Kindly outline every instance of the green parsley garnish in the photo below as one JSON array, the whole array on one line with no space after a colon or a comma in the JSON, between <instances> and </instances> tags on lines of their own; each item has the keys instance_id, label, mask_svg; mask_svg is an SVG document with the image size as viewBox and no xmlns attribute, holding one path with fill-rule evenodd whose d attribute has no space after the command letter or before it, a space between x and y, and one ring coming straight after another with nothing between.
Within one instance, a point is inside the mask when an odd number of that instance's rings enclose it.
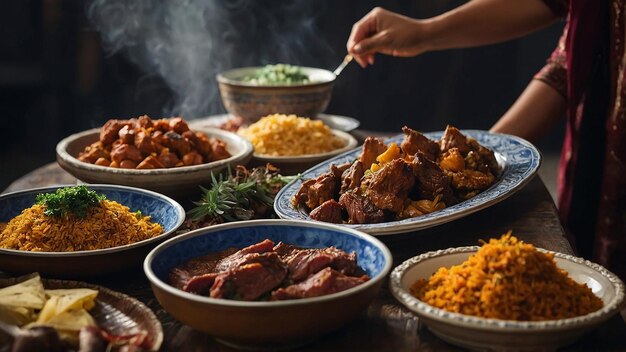
<instances>
[{"instance_id":1,"label":"green parsley garnish","mask_svg":"<svg viewBox=\"0 0 626 352\"><path fill-rule=\"evenodd\" d=\"M67 187L58 189L53 193L38 194L36 197L36 203L45 206L44 215L59 217L64 216L69 213L73 213L76 217L81 218L86 217L90 208L99 205L101 201L106 199L106 195L99 195L95 192L82 185L77 186Z\"/></svg>"}]
</instances>

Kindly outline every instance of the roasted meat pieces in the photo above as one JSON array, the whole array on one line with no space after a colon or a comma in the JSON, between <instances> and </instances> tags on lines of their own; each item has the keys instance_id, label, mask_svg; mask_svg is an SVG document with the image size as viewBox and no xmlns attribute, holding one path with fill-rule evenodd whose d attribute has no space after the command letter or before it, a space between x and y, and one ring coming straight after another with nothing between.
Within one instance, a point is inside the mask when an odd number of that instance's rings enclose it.
<instances>
[{"instance_id":1,"label":"roasted meat pieces","mask_svg":"<svg viewBox=\"0 0 626 352\"><path fill-rule=\"evenodd\" d=\"M369 279L356 264L356 254L343 251L334 247L322 248L302 248L280 242L277 244L267 239L261 242L239 250L231 248L221 252L193 259L170 271L170 283L180 289L209 297L249 301L256 300L280 300L313 297L334 293L353 287Z\"/></svg>"},{"instance_id":2,"label":"roasted meat pieces","mask_svg":"<svg viewBox=\"0 0 626 352\"><path fill-rule=\"evenodd\" d=\"M231 157L223 141L208 137L204 133L191 131L186 121L181 117L153 120L145 115L137 118L125 120L112 119L107 121L101 129L99 140L88 146L79 154L78 159L82 161L98 165L117 168L142 169L173 168L173 167L197 165Z\"/></svg>"},{"instance_id":3,"label":"roasted meat pieces","mask_svg":"<svg viewBox=\"0 0 626 352\"><path fill-rule=\"evenodd\" d=\"M481 145L475 140L462 134L456 127L448 126L440 141L431 140L417 131L403 126L404 138L399 147L395 142L387 145L380 139L371 136L365 140L360 157L351 163L337 166L332 165L330 170L314 179L305 180L301 187L291 200L294 206L310 211L310 217L314 220L337 223L344 222L355 224L376 223L417 216L444 208L469 198L490 187L495 181L500 171L494 152Z\"/></svg>"}]
</instances>

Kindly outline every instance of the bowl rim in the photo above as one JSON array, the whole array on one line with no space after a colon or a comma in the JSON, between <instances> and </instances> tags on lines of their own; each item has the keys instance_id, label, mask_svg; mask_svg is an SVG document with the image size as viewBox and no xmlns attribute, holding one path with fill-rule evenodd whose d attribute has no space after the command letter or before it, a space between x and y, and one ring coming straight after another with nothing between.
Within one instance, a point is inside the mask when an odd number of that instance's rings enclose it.
<instances>
[{"instance_id":1,"label":"bowl rim","mask_svg":"<svg viewBox=\"0 0 626 352\"><path fill-rule=\"evenodd\" d=\"M258 70L263 68L266 66L245 66L233 68L219 73L216 75L217 83L240 87L256 88L260 90L280 88L312 87L333 84L337 77L332 71L321 68L297 65L292 65L307 70L322 72L334 78L323 81L315 81L306 83L290 84L261 85L245 82L245 81L228 78L225 75L235 71L248 69L253 70Z\"/></svg>"},{"instance_id":2,"label":"bowl rim","mask_svg":"<svg viewBox=\"0 0 626 352\"><path fill-rule=\"evenodd\" d=\"M197 165L176 167L172 168L144 169L133 169L115 168L88 163L84 162L73 156L67 150L69 144L80 138L94 134L99 132L102 127L98 127L73 134L64 138L56 144L56 156L74 168L93 172L97 172L113 173L119 175L132 175L136 176L155 175L180 175L187 174L191 172L200 172L226 165L238 162L245 159L253 153L253 146L248 140L234 133L213 127L196 127L193 131L203 132L209 136L213 135L219 139L221 134L238 141L242 145L242 149L239 153L232 155L228 158Z\"/></svg>"},{"instance_id":3,"label":"bowl rim","mask_svg":"<svg viewBox=\"0 0 626 352\"><path fill-rule=\"evenodd\" d=\"M479 250L480 246L467 246L427 252L411 258L394 268L390 276L389 286L394 297L417 316L449 325L476 330L503 332L532 333L539 331L547 332L552 331L567 330L583 326L594 325L606 320L615 314L619 312L624 303L625 291L624 283L614 274L602 266L582 258L541 248L536 249L541 252L552 254L557 258L571 262L591 269L605 277L611 284L615 290L615 297L600 309L585 315L563 319L538 321L527 321L505 320L490 318L485 318L447 311L433 306L420 300L412 295L402 287L402 279L408 270L418 265L425 260L457 254L474 253Z\"/></svg>"},{"instance_id":4,"label":"bowl rim","mask_svg":"<svg viewBox=\"0 0 626 352\"><path fill-rule=\"evenodd\" d=\"M340 154L353 149L358 145L357 139L349 133L335 129L331 129L331 132L346 142L345 146L337 149L322 153L298 155L280 156L275 156L267 154L259 154L253 153L253 157L259 160L270 162L274 161L281 162L287 162L291 161L298 162L315 161L321 159L325 159L332 156Z\"/></svg>"},{"instance_id":5,"label":"bowl rim","mask_svg":"<svg viewBox=\"0 0 626 352\"><path fill-rule=\"evenodd\" d=\"M268 309L312 304L337 299L355 294L377 284L386 277L391 270L393 260L391 252L386 245L374 237L363 232L327 223L317 223L310 221L274 219L260 219L226 223L198 229L172 238L160 244L150 251L144 260L143 266L144 272L153 287L155 286L171 295L196 303L237 308L261 308ZM207 297L183 291L159 279L152 269L151 264L158 255L166 249L177 243L188 239L206 235L228 229L246 227L265 226L296 226L312 228L321 228L344 233L361 238L371 243L380 249L385 259L385 264L381 272L364 283L343 291L317 297L279 301L240 301L227 299Z\"/></svg>"},{"instance_id":6,"label":"bowl rim","mask_svg":"<svg viewBox=\"0 0 626 352\"><path fill-rule=\"evenodd\" d=\"M147 245L154 242L157 242L172 235L180 226L184 222L186 215L184 208L175 200L163 194L149 190L135 187L121 185L107 184L84 184L89 188L108 188L120 191L130 191L161 199L172 206L175 210L178 216L178 220L172 229L154 237L140 241L125 245L101 249L76 251L70 252L37 252L0 248L0 255L7 255L27 257L36 257L59 258L105 255L116 252L129 250ZM49 186L25 189L0 195L0 199L12 197L27 193L40 192L54 190L65 187L77 186L74 184L64 184L62 185L53 185Z\"/></svg>"}]
</instances>

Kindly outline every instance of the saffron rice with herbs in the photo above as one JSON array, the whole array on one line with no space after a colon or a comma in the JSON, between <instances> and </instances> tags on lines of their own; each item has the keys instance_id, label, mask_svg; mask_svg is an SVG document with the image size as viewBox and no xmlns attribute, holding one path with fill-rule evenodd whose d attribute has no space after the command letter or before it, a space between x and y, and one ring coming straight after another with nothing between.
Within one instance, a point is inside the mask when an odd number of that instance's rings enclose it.
<instances>
[{"instance_id":1,"label":"saffron rice with herbs","mask_svg":"<svg viewBox=\"0 0 626 352\"><path fill-rule=\"evenodd\" d=\"M566 271L558 268L552 254L540 252L531 244L527 244L508 233L497 239L492 239L481 247L478 252L461 264L446 268L441 268L428 279L422 279L413 284L410 291L417 298L431 305L448 311L487 318L524 321L536 321L561 319L584 315L600 309L604 304L586 285L577 283L569 277Z\"/></svg>"},{"instance_id":2,"label":"saffron rice with herbs","mask_svg":"<svg viewBox=\"0 0 626 352\"><path fill-rule=\"evenodd\" d=\"M114 201L102 200L99 205L90 208L86 217L80 218L71 213L59 217L49 216L44 213L46 206L38 204L24 210L17 216L5 224L0 224L0 248L42 252L66 252L102 249L131 244L140 241L154 237L163 233L162 225L150 221L150 216L145 216L138 212L130 212L129 208Z\"/></svg>"}]
</instances>

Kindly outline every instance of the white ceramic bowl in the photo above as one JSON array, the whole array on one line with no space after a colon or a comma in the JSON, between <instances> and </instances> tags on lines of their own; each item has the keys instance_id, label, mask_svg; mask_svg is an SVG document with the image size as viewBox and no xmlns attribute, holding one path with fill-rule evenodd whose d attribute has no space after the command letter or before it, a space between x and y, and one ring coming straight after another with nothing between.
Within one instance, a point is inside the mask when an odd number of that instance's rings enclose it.
<instances>
[{"instance_id":1,"label":"white ceramic bowl","mask_svg":"<svg viewBox=\"0 0 626 352\"><path fill-rule=\"evenodd\" d=\"M278 167L282 175L289 175L301 173L321 162L353 149L358 145L358 141L350 134L339 130L331 130L334 135L345 141L344 147L331 151L323 153L292 156L276 156L253 153L252 159L250 163L253 166L261 166L270 163Z\"/></svg>"},{"instance_id":2,"label":"white ceramic bowl","mask_svg":"<svg viewBox=\"0 0 626 352\"><path fill-rule=\"evenodd\" d=\"M587 284L597 296L601 298L604 304L603 308L587 315L565 319L534 322L489 319L449 312L432 306L419 300L409 293L409 287L419 279L426 279L441 267L450 267L461 263L480 248L475 246L454 248L426 253L409 259L394 269L390 277L390 287L393 294L401 303L418 316L435 335L452 344L472 349L491 350L552 350L571 343L620 311L624 301L624 284L619 278L601 266L577 257L538 249L545 252L554 253L557 265L568 273L577 282Z\"/></svg>"},{"instance_id":3,"label":"white ceramic bowl","mask_svg":"<svg viewBox=\"0 0 626 352\"><path fill-rule=\"evenodd\" d=\"M148 189L182 200L189 196L199 195L198 185L208 185L211 181L211 172L217 173L230 165L233 169L238 164L246 165L251 157L253 149L252 145L245 139L233 133L214 128L198 128L194 131L204 132L207 136L219 139L225 142L231 157L225 159L199 165L159 169L124 169L101 166L77 160L78 155L87 146L98 140L100 128L96 128L68 136L57 144L56 149L57 161L62 168L81 181L87 183L117 184Z\"/></svg>"}]
</instances>

